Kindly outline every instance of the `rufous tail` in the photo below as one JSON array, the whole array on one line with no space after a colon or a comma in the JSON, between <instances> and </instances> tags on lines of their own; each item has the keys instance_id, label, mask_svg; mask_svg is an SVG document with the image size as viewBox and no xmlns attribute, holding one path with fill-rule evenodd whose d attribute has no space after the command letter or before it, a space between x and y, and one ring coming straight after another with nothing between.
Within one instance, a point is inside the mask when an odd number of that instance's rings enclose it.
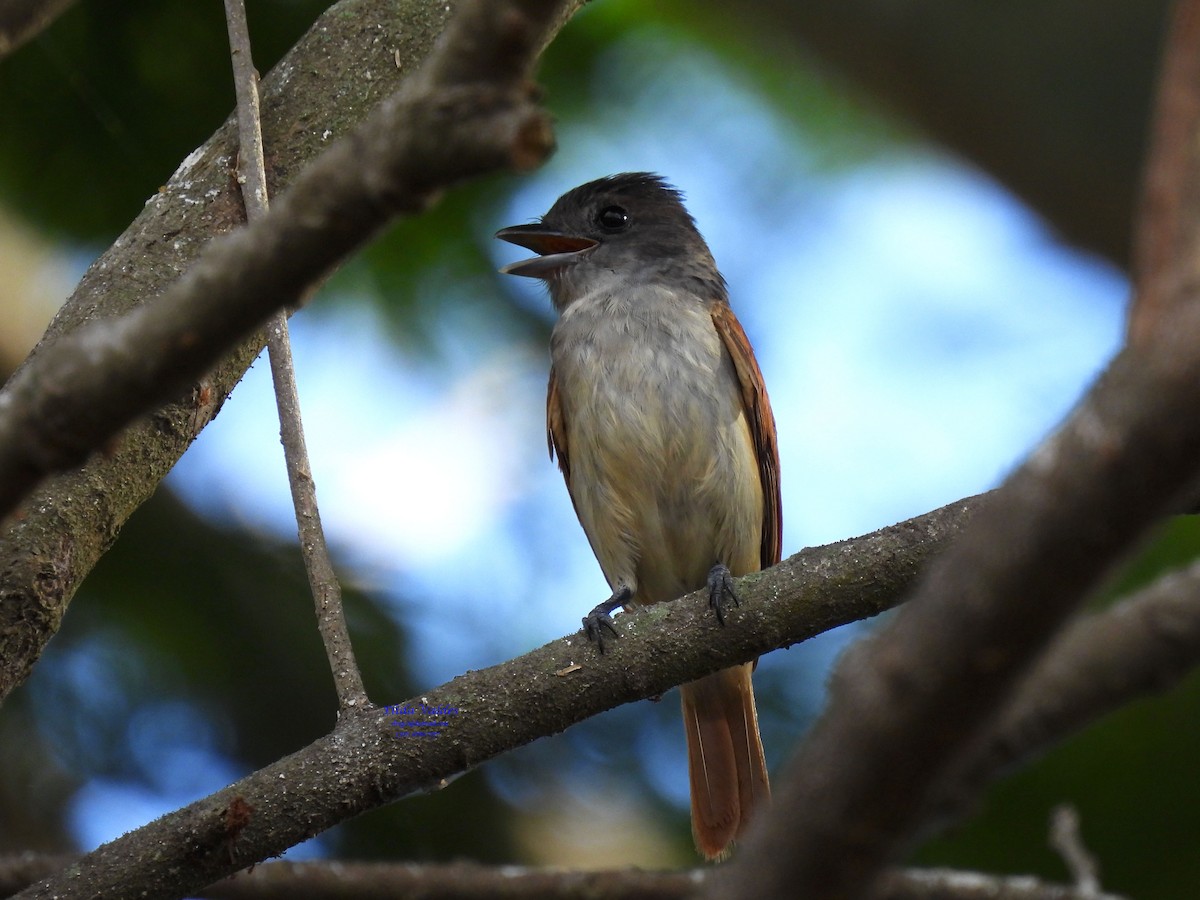
<instances>
[{"instance_id":1,"label":"rufous tail","mask_svg":"<svg viewBox=\"0 0 1200 900\"><path fill-rule=\"evenodd\" d=\"M697 848L707 859L719 859L726 854L732 842L740 836L758 809L769 801L770 791L763 750L759 734L751 677L753 662L716 672L702 679L681 686L682 704L687 742L691 799L692 830Z\"/></svg>"}]
</instances>

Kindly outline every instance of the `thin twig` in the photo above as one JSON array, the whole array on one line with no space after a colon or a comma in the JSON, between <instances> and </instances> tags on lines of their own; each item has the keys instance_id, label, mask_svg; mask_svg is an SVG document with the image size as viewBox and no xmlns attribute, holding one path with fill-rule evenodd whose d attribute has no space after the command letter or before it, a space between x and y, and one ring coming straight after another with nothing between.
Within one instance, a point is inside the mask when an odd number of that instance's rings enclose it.
<instances>
[{"instance_id":1,"label":"thin twig","mask_svg":"<svg viewBox=\"0 0 1200 900\"><path fill-rule=\"evenodd\" d=\"M320 516L305 438L292 356L286 310L278 310L267 327L267 341L286 465L297 523L300 548L316 608L318 626L328 658L342 712L370 708L346 624L340 585L334 570ZM265 217L269 205L261 130L257 71L254 66L243 0L224 0L237 98L239 134L239 179L249 222Z\"/></svg>"},{"instance_id":2,"label":"thin twig","mask_svg":"<svg viewBox=\"0 0 1200 900\"><path fill-rule=\"evenodd\" d=\"M1079 893L1086 897L1098 896L1101 890L1098 863L1083 843L1079 813L1071 804L1061 804L1052 811L1049 835L1050 846L1061 856Z\"/></svg>"}]
</instances>

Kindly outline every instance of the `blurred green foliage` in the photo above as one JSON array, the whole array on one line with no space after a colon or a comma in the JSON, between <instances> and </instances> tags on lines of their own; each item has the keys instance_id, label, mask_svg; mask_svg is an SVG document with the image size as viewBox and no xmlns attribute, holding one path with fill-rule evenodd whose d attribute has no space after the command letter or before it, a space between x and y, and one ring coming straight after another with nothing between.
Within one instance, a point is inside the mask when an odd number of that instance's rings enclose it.
<instances>
[{"instance_id":1,"label":"blurred green foliage","mask_svg":"<svg viewBox=\"0 0 1200 900\"><path fill-rule=\"evenodd\" d=\"M5 204L51 233L90 243L108 243L116 237L189 152L205 140L230 113L234 101L222 4L144 0L90 0L74 5L55 25L0 65L0 118L6 138L0 142L0 192ZM295 41L328 4L317 0L266 0L248 5L257 66L265 72Z\"/></svg>"}]
</instances>

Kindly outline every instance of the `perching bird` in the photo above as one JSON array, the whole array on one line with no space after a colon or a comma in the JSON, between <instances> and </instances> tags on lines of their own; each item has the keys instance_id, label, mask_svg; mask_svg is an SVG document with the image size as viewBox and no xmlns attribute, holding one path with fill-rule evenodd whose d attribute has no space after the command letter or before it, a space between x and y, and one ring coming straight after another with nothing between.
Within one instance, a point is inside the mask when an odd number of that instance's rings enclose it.
<instances>
[{"instance_id":1,"label":"perching bird","mask_svg":"<svg viewBox=\"0 0 1200 900\"><path fill-rule=\"evenodd\" d=\"M725 604L737 602L731 578L776 564L781 553L781 508L776 430L763 378L746 335L728 304L726 284L679 193L654 174L630 173L603 178L571 190L559 198L538 224L502 228L495 236L537 252L540 256L506 266L502 272L544 279L559 317L552 334L547 416L551 455L556 454L577 514L613 593L583 620L588 634L603 646L605 629L616 635L610 615L615 609L671 600L706 586L716 615L723 623ZM751 681L753 662L717 672L681 688L688 752L693 832L698 850L710 859L722 856L770 794Z\"/></svg>"}]
</instances>

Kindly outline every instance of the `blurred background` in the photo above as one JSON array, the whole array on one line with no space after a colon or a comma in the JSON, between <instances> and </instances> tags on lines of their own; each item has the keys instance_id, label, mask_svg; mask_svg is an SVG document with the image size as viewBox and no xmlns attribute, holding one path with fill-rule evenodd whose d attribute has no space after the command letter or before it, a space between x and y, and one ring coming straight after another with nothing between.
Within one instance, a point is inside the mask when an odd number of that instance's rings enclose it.
<instances>
[{"instance_id":1,"label":"blurred background","mask_svg":"<svg viewBox=\"0 0 1200 900\"><path fill-rule=\"evenodd\" d=\"M604 2L587 5L548 50L540 78L558 123L559 153L536 174L489 180L452 193L434 213L391 230L341 271L292 322L299 382L320 503L344 582L354 643L374 701L394 704L468 669L492 665L578 628L581 615L609 594L545 448L543 413L551 310L541 285L494 272L524 252L491 239L496 228L534 220L567 188L615 171L659 171L682 190L729 283L733 303L758 352L779 422L786 552L857 535L994 486L1069 409L1121 342L1128 291L1129 228L1164 16L1164 2L919 2L746 3L732 22L726 4ZM89 849L302 746L331 728L336 707L299 561L267 367L259 362L85 584L37 668L0 713L0 851ZM0 371L15 368L86 267L234 106L221 4L173 0L85 0L0 67ZM616 710L481 767L439 792L356 818L288 856L509 861L589 866L693 864L679 702L672 696ZM994 788L974 820L929 842L915 862L1066 877L1045 839L1050 808L1075 803L1108 888L1142 897L1191 897L1200 872L1200 793L1191 763L1200 747L1197 682L1121 712ZM768 761L777 771L821 708L829 665L866 624L845 628L762 660L755 676ZM264 73L328 4L295 0L248 0L257 65ZM1200 550L1196 523L1179 518L1118 581L1103 603Z\"/></svg>"}]
</instances>

